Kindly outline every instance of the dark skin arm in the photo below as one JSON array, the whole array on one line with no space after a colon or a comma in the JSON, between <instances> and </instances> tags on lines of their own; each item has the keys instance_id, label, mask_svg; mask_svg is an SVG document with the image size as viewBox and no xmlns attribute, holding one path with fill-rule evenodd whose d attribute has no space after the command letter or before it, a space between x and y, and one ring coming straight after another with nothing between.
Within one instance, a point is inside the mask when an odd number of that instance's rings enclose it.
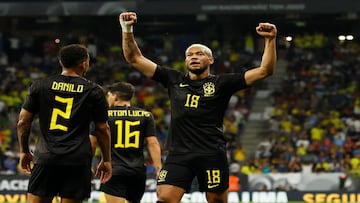
<instances>
[{"instance_id":1,"label":"dark skin arm","mask_svg":"<svg viewBox=\"0 0 360 203\"><path fill-rule=\"evenodd\" d=\"M91 134L89 137L90 139L92 151L92 154L94 157L96 149L97 145L98 145L97 140L95 135Z\"/></svg>"},{"instance_id":2,"label":"dark skin arm","mask_svg":"<svg viewBox=\"0 0 360 203\"><path fill-rule=\"evenodd\" d=\"M261 63L259 67L246 71L245 75L245 79L247 84L250 85L254 84L257 81L265 78L271 76L274 72L276 67L277 59L276 44L276 40L277 30L275 25L268 23L258 23L260 24L256 27L256 31L260 36L264 37L265 42L264 45L265 45Z\"/></svg>"},{"instance_id":3,"label":"dark skin arm","mask_svg":"<svg viewBox=\"0 0 360 203\"><path fill-rule=\"evenodd\" d=\"M149 78L153 76L155 72L157 64L152 61L149 59L143 56L135 40L133 33L127 32L122 32L122 43L123 53L126 60L126 61ZM124 21L127 25L131 26L133 25L137 22L137 18L136 13L132 12L124 12L119 15L119 21Z\"/></svg>"},{"instance_id":4,"label":"dark skin arm","mask_svg":"<svg viewBox=\"0 0 360 203\"><path fill-rule=\"evenodd\" d=\"M101 150L102 155L102 159L99 164L97 170L95 174L95 176L99 176L100 174L100 181L103 183L107 182L111 177L112 175L111 155L110 144L110 131L107 122L98 122L96 123L95 124L95 133L94 133L98 144ZM92 149L93 147L93 142L92 144Z\"/></svg>"},{"instance_id":5,"label":"dark skin arm","mask_svg":"<svg viewBox=\"0 0 360 203\"><path fill-rule=\"evenodd\" d=\"M17 131L19 144L20 152L20 160L19 162L22 169L27 173L31 173L31 164L33 156L30 152L29 147L29 141L31 126L34 116L33 114L25 109L21 109L19 116L19 119L17 125Z\"/></svg>"}]
</instances>

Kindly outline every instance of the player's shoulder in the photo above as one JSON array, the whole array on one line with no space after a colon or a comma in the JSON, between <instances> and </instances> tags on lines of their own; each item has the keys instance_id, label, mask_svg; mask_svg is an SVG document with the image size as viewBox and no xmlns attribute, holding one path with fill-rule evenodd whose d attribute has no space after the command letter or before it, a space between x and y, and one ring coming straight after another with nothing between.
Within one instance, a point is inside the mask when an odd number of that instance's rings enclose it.
<instances>
[{"instance_id":1,"label":"player's shoulder","mask_svg":"<svg viewBox=\"0 0 360 203\"><path fill-rule=\"evenodd\" d=\"M157 66L157 70L158 72L162 72L174 77L184 77L186 74L183 72L182 72L175 67L161 66Z\"/></svg>"},{"instance_id":2,"label":"player's shoulder","mask_svg":"<svg viewBox=\"0 0 360 203\"><path fill-rule=\"evenodd\" d=\"M231 73L225 73L214 75L214 80L218 81L219 82L227 81L232 80L244 80L245 78L245 72L243 71L239 71L241 72Z\"/></svg>"},{"instance_id":3,"label":"player's shoulder","mask_svg":"<svg viewBox=\"0 0 360 203\"><path fill-rule=\"evenodd\" d=\"M85 84L89 89L92 89L92 91L97 90L95 91L103 92L103 87L99 84L93 81L83 77L78 77L77 80L78 84L79 83Z\"/></svg>"},{"instance_id":4,"label":"player's shoulder","mask_svg":"<svg viewBox=\"0 0 360 203\"><path fill-rule=\"evenodd\" d=\"M131 109L145 112L152 114L152 112L148 110L147 110L144 108L139 107L135 106L130 106L130 108L133 108Z\"/></svg>"},{"instance_id":5,"label":"player's shoulder","mask_svg":"<svg viewBox=\"0 0 360 203\"><path fill-rule=\"evenodd\" d=\"M32 81L31 81L30 85L32 89L36 89L46 86L46 84L50 83L47 81L51 81L53 76L49 76L51 77L41 78L39 78Z\"/></svg>"},{"instance_id":6,"label":"player's shoulder","mask_svg":"<svg viewBox=\"0 0 360 203\"><path fill-rule=\"evenodd\" d=\"M131 106L133 109L134 110L138 112L142 112L138 114L142 116L140 117L144 117L146 119L154 119L153 114L151 111L147 110L144 108L137 107L135 106Z\"/></svg>"}]
</instances>

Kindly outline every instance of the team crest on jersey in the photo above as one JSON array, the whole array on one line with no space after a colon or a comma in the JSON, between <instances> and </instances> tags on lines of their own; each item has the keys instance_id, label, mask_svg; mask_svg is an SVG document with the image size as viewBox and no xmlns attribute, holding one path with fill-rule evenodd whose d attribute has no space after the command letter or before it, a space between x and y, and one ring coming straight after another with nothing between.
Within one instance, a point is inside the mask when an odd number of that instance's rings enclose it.
<instances>
[{"instance_id":1,"label":"team crest on jersey","mask_svg":"<svg viewBox=\"0 0 360 203\"><path fill-rule=\"evenodd\" d=\"M208 82L203 85L204 95L206 97L214 96L215 90L215 84L212 82Z\"/></svg>"},{"instance_id":2,"label":"team crest on jersey","mask_svg":"<svg viewBox=\"0 0 360 203\"><path fill-rule=\"evenodd\" d=\"M166 178L168 171L166 170L161 170L159 174L158 181L159 182L164 182Z\"/></svg>"}]
</instances>

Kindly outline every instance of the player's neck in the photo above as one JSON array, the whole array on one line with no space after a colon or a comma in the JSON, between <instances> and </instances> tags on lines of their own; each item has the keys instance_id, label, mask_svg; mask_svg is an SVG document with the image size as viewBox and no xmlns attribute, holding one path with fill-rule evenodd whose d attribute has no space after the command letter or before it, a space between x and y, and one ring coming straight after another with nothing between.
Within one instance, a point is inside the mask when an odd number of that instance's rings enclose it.
<instances>
[{"instance_id":1,"label":"player's neck","mask_svg":"<svg viewBox=\"0 0 360 203\"><path fill-rule=\"evenodd\" d=\"M131 103L128 101L116 101L114 104L114 106L131 106Z\"/></svg>"},{"instance_id":2,"label":"player's neck","mask_svg":"<svg viewBox=\"0 0 360 203\"><path fill-rule=\"evenodd\" d=\"M200 80L206 78L210 75L209 71L205 71L205 72L199 75L195 74L191 72L189 72L189 78L192 80Z\"/></svg>"},{"instance_id":3,"label":"player's neck","mask_svg":"<svg viewBox=\"0 0 360 203\"><path fill-rule=\"evenodd\" d=\"M61 74L61 75L68 76L75 76L82 77L83 75L83 73L80 73L74 70L70 69L63 69L62 73Z\"/></svg>"}]
</instances>

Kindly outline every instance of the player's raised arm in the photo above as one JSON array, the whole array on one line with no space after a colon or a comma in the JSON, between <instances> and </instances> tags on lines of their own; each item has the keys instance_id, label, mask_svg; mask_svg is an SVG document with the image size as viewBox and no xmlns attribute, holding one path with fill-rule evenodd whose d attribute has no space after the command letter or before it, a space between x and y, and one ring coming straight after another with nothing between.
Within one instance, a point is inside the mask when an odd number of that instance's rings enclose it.
<instances>
[{"instance_id":1,"label":"player's raised arm","mask_svg":"<svg viewBox=\"0 0 360 203\"><path fill-rule=\"evenodd\" d=\"M137 18L136 13L132 12L124 12L119 15L119 20L122 30L122 47L124 56L127 62L148 77L152 77L156 69L156 64L147 58L143 56L135 40L133 33L133 25L137 22Z\"/></svg>"},{"instance_id":2,"label":"player's raised arm","mask_svg":"<svg viewBox=\"0 0 360 203\"><path fill-rule=\"evenodd\" d=\"M257 81L267 77L273 74L275 70L277 60L276 45L276 40L277 30L275 25L268 23L259 23L259 24L256 28L256 32L265 39L265 44L264 51L261 62L260 67L249 70L245 73L245 79L247 84L250 85Z\"/></svg>"}]
</instances>

